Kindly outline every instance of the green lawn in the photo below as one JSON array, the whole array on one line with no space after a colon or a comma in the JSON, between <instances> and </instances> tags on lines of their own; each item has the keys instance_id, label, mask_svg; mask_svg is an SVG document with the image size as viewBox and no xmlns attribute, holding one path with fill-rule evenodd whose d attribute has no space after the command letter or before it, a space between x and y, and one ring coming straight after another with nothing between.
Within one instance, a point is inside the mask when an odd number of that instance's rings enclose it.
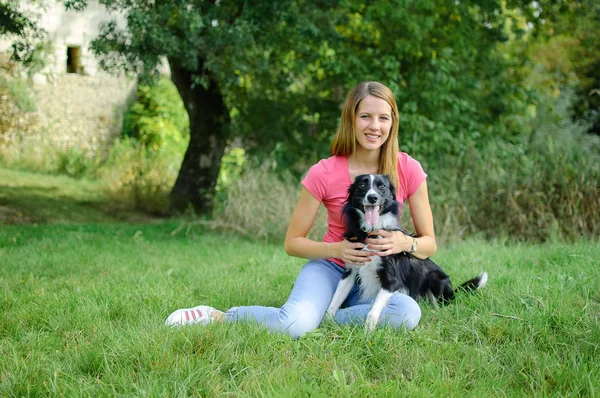
<instances>
[{"instance_id":1,"label":"green lawn","mask_svg":"<svg viewBox=\"0 0 600 398\"><path fill-rule=\"evenodd\" d=\"M361 328L340 328L330 322L299 340L270 334L254 324L212 325L206 327L166 328L162 322L176 308L206 303L224 309L237 305L254 304L280 306L286 298L303 261L288 257L280 246L210 232L202 233L199 226L172 235L179 225L177 221L130 224L81 220L77 223L0 225L0 396L249 396L548 396L600 396L600 246L598 242L552 243L541 245L515 245L470 241L440 248L435 258L457 283L485 269L490 277L487 287L477 295L461 296L455 303L438 310L425 305L420 325L412 332L378 330L368 336Z\"/></svg>"},{"instance_id":2,"label":"green lawn","mask_svg":"<svg viewBox=\"0 0 600 398\"><path fill-rule=\"evenodd\" d=\"M78 180L65 176L40 174L27 171L13 170L0 167L0 225L14 224L49 223L80 223L118 221L149 221L150 217L142 213L133 211L130 204L126 201L115 198L107 194L107 189L102 181Z\"/></svg>"}]
</instances>

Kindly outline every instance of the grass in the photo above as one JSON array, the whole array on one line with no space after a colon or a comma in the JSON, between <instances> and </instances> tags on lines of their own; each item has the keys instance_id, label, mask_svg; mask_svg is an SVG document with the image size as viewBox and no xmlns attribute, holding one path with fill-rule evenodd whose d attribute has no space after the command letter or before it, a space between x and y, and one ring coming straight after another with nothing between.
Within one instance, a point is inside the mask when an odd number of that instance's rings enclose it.
<instances>
[{"instance_id":1,"label":"grass","mask_svg":"<svg viewBox=\"0 0 600 398\"><path fill-rule=\"evenodd\" d=\"M0 167L0 224L31 224L60 223L64 224L115 221L151 221L150 217L140 212L132 211L133 205L108 194L106 184L100 180L75 179L62 175L51 175Z\"/></svg>"},{"instance_id":2,"label":"grass","mask_svg":"<svg viewBox=\"0 0 600 398\"><path fill-rule=\"evenodd\" d=\"M435 258L458 283L483 269L490 273L489 285L479 294L459 297L455 303L438 310L425 305L420 325L413 333L380 329L367 336L360 327L341 328L328 322L299 340L267 332L253 324L211 325L207 327L167 328L162 325L169 313L180 307L204 303L223 309L248 304L280 306L286 298L303 261L286 256L280 244L263 243L235 236L201 232L198 227L172 235L179 221L165 220L149 223L124 223L113 217L67 220L67 214L56 211L60 223L51 222L52 209L61 201L74 210L85 196L72 180L43 177L39 182L61 184L64 195L58 201L46 200L46 222L4 225L0 231L0 396L432 396L600 396L600 276L600 246L597 241L555 242L537 245L468 241L440 248ZM36 185L34 175L19 175L30 187L19 192L3 187L0 199L13 205L31 203L28 194Z\"/></svg>"}]
</instances>

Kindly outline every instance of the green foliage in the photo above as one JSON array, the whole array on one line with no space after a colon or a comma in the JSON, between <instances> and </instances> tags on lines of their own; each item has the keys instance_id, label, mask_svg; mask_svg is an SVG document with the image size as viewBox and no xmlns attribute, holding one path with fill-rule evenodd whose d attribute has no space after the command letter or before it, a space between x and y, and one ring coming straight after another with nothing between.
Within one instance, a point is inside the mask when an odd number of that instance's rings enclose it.
<instances>
[{"instance_id":1,"label":"green foliage","mask_svg":"<svg viewBox=\"0 0 600 398\"><path fill-rule=\"evenodd\" d=\"M176 178L182 158L182 151L177 152L168 148L159 148L155 150L149 150L137 140L127 137L115 141L106 161L98 171L98 176L106 182L109 194L121 200L125 199L131 203L135 209L141 210L154 214L165 214L168 209L168 194Z\"/></svg>"},{"instance_id":2,"label":"green foliage","mask_svg":"<svg viewBox=\"0 0 600 398\"><path fill-rule=\"evenodd\" d=\"M306 170L295 165L310 163L329 154L329 140L337 128L340 105L347 91L360 80L379 80L390 86L396 95L401 115L402 148L426 161L440 159L440 155L454 157L469 147L484 148L489 139L500 136L512 140L523 126L506 123L505 119L513 120L524 114L531 99L518 80L506 79L507 69L518 61L506 57L498 47L508 39L510 16L499 2L486 3L434 1L411 2L399 1L373 5L349 1L334 10L318 10L296 18L294 28L281 29L290 36L301 32L309 38L283 52L270 54L269 62L282 65L286 73L271 72L270 81L257 73L252 76L246 97L235 96L241 117L232 121L238 130L246 128L253 141L262 143L250 153L276 155L277 164L283 169ZM286 115L286 121L278 121L272 114ZM264 81L270 82L267 91L260 83ZM306 26L311 23L316 25L312 31ZM259 135L270 141L263 144ZM265 119L274 126L265 125ZM329 22L323 23L321 17Z\"/></svg>"},{"instance_id":3,"label":"green foliage","mask_svg":"<svg viewBox=\"0 0 600 398\"><path fill-rule=\"evenodd\" d=\"M0 93L7 96L6 100L10 100L14 102L21 111L25 113L36 111L37 107L36 99L32 93L32 85L30 81L26 81L18 78L12 77L0 72Z\"/></svg>"},{"instance_id":4,"label":"green foliage","mask_svg":"<svg viewBox=\"0 0 600 398\"><path fill-rule=\"evenodd\" d=\"M196 83L206 88L209 78L214 79L225 99L232 118L231 135L244 138L245 149L265 156L275 154L281 169L289 169L299 162L312 161L326 154L329 140L336 127L340 104L347 90L359 81L373 79L388 83L398 96L404 119L403 130L408 138L419 133L419 148L410 148L432 157L436 157L441 146L454 155L466 147L468 138L495 133L486 126L495 125L515 90L514 82L504 82L502 76L505 64L495 45L505 39L505 10L498 1L481 4L435 0L415 2L398 1L375 5L349 1L338 4L328 1L313 3L287 1L241 7L233 3L196 6L187 2L160 4L140 2L122 3L106 0L106 5L127 10L128 30L120 30L115 23L104 24L99 40L94 41L93 48L100 55L105 68L152 73L164 56L191 72ZM83 2L70 2L70 6L79 7Z\"/></svg>"},{"instance_id":5,"label":"green foliage","mask_svg":"<svg viewBox=\"0 0 600 398\"><path fill-rule=\"evenodd\" d=\"M240 178L245 166L248 166L246 155L244 150L238 147L234 147L227 151L223 157L221 163L221 167L219 173L219 177L216 188L216 203L227 201L227 191L233 182L238 181Z\"/></svg>"},{"instance_id":6,"label":"green foliage","mask_svg":"<svg viewBox=\"0 0 600 398\"><path fill-rule=\"evenodd\" d=\"M316 2L290 1L265 2L242 5L234 2L200 3L185 1L167 3L103 0L104 5L127 12L127 29L122 29L114 22L105 23L92 47L100 57L104 68L154 75L162 57L166 57L176 73L191 91L183 97L188 110L196 109L205 90L217 90L215 98L224 99L226 110L220 108L215 117L220 122L208 127L199 123L190 134L202 140L219 129L220 146L213 148L212 158L222 157L221 150L238 138L249 156L275 160L278 169L300 176L309 164L328 155L329 142L338 124L339 108L346 92L359 81L377 80L389 85L396 94L401 112L402 148L427 163L437 161L442 169L467 150L483 150L498 139L508 144L521 145L522 133L528 134L528 117L536 103L537 87L528 87L522 78L529 59L525 43L549 32L562 16L574 14L580 2L572 0L541 5L524 0L492 1L487 2L432 0L409 2L401 0L375 4L353 1L336 2L325 0ZM216 184L217 173L212 172L202 187L208 191ZM87 4L82 0L67 1L69 7L82 8ZM203 175L218 169L218 159L213 164ZM189 150L199 151L197 144Z\"/></svg>"},{"instance_id":7,"label":"green foliage","mask_svg":"<svg viewBox=\"0 0 600 398\"><path fill-rule=\"evenodd\" d=\"M38 11L43 11L45 4L45 0L35 0L29 1L28 7L23 7L23 2L16 0L5 0L0 5L0 36L12 39L11 47L12 53L12 58L27 67L31 67L35 70L38 70L41 58L47 48L47 43L44 42L47 33L38 26L39 18Z\"/></svg>"},{"instance_id":8,"label":"green foliage","mask_svg":"<svg viewBox=\"0 0 600 398\"><path fill-rule=\"evenodd\" d=\"M94 159L92 155L76 147L72 147L64 151L57 152L57 159L56 172L77 178L86 177L90 176L97 168L99 163L97 159Z\"/></svg>"},{"instance_id":9,"label":"green foliage","mask_svg":"<svg viewBox=\"0 0 600 398\"><path fill-rule=\"evenodd\" d=\"M133 137L150 150L156 151L160 149L179 152L184 151L189 139L189 120L180 96L170 79L164 77L157 80L155 84L149 85L141 84L137 89L135 102L130 106L125 114L123 124L123 136L128 137Z\"/></svg>"},{"instance_id":10,"label":"green foliage","mask_svg":"<svg viewBox=\"0 0 600 398\"><path fill-rule=\"evenodd\" d=\"M592 0L567 1L567 8L551 23L548 34L534 44L535 51L532 56L543 68L544 73L551 76L555 82L564 87L575 90L576 96L572 104L573 117L578 120L585 120L590 123L589 131L600 136L600 63L600 42L597 37L597 33L600 29L600 5Z\"/></svg>"}]
</instances>

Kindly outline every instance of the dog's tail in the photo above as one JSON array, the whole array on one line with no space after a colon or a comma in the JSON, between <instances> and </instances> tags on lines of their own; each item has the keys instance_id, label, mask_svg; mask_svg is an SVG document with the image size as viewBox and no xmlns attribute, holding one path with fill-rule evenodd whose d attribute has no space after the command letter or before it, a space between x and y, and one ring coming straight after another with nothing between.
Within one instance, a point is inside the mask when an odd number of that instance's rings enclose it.
<instances>
[{"instance_id":1,"label":"dog's tail","mask_svg":"<svg viewBox=\"0 0 600 398\"><path fill-rule=\"evenodd\" d=\"M455 294L461 291L472 292L483 288L487 282L488 276L486 272L483 272L476 277L465 282L455 289L453 289L449 283L442 286L439 292L432 292L435 298L437 296L437 300L433 299L433 296L431 301L435 304L439 304L443 305L448 304L455 299Z\"/></svg>"},{"instance_id":2,"label":"dog's tail","mask_svg":"<svg viewBox=\"0 0 600 398\"><path fill-rule=\"evenodd\" d=\"M469 292L481 289L484 287L487 282L488 278L488 274L486 272L482 272L476 277L465 282L458 287L455 291L456 292L463 290L464 291Z\"/></svg>"}]
</instances>

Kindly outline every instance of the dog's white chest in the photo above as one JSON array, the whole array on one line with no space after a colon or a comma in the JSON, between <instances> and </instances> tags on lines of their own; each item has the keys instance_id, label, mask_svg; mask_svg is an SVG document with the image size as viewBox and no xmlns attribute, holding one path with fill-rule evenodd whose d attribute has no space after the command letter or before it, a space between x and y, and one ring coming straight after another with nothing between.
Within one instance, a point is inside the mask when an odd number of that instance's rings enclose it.
<instances>
[{"instance_id":1,"label":"dog's white chest","mask_svg":"<svg viewBox=\"0 0 600 398\"><path fill-rule=\"evenodd\" d=\"M371 261L366 264L358 269L358 274L360 277L360 284L361 298L368 298L375 297L381 288L381 283L377 271L380 266L381 262L381 257L377 256L372 256Z\"/></svg>"},{"instance_id":2,"label":"dog's white chest","mask_svg":"<svg viewBox=\"0 0 600 398\"><path fill-rule=\"evenodd\" d=\"M398 219L395 215L391 213L388 213L381 216L378 223L374 226L373 230L395 230L398 228L399 224Z\"/></svg>"}]
</instances>

